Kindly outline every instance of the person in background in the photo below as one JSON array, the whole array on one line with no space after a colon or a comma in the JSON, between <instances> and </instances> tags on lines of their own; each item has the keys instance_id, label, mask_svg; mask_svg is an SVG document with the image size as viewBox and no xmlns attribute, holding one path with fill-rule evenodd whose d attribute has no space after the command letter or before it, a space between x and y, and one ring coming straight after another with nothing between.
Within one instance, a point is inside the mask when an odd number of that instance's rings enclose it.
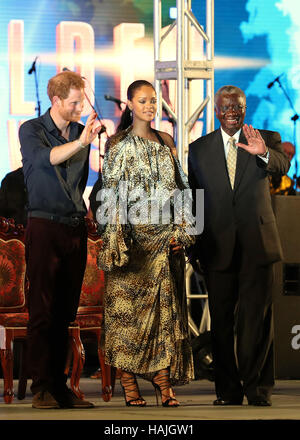
<instances>
[{"instance_id":1,"label":"person in background","mask_svg":"<svg viewBox=\"0 0 300 440\"><path fill-rule=\"evenodd\" d=\"M271 202L268 175L272 173L283 175L288 172L290 164L283 150L279 133L265 130L258 130L243 123L246 113L246 97L243 91L235 86L230 85L219 88L215 96L215 113L222 127L194 141L189 148L189 180L192 190L204 189L204 230L189 255L196 269L197 258L204 273L208 291L209 307L211 318L212 351L215 374L216 399L213 405L241 405L245 395L249 405L270 407L274 378L272 307L273 264L282 258L282 250Z\"/></svg>"},{"instance_id":2,"label":"person in background","mask_svg":"<svg viewBox=\"0 0 300 440\"><path fill-rule=\"evenodd\" d=\"M270 191L272 195L296 195L295 185L292 179L288 175L284 175L272 174L270 177ZM283 142L282 145L284 151L290 162L291 162L295 154L295 146L290 142Z\"/></svg>"},{"instance_id":3,"label":"person in background","mask_svg":"<svg viewBox=\"0 0 300 440\"><path fill-rule=\"evenodd\" d=\"M26 264L29 283L29 317L27 338L28 354L28 370L32 379L33 407L38 409L61 408L91 408L93 404L77 397L66 385L67 378L64 372L68 349L68 329L70 322L75 321L86 263L87 245L87 232L84 218L87 210L83 198L83 194L88 177L90 144L101 129L95 126L97 114L93 111L87 120L85 127L79 123L84 104L85 95L84 90L85 84L81 76L73 72L66 71L56 75L49 80L47 91L52 105L45 114L22 124L19 131L24 177L28 195L28 218L25 241Z\"/></svg>"},{"instance_id":4,"label":"person in background","mask_svg":"<svg viewBox=\"0 0 300 440\"><path fill-rule=\"evenodd\" d=\"M27 223L27 192L26 187L24 181L23 169L21 167L7 174L3 179L1 184L0 193L0 216L7 218L13 218L16 224L21 224L25 227Z\"/></svg>"}]
</instances>

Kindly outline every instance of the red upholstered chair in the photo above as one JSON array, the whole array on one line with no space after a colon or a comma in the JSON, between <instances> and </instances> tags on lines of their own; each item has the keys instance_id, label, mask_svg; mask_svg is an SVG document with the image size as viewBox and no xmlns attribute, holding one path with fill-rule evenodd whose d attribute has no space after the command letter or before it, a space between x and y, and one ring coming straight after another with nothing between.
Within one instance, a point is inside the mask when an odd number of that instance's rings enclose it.
<instances>
[{"instance_id":1,"label":"red upholstered chair","mask_svg":"<svg viewBox=\"0 0 300 440\"><path fill-rule=\"evenodd\" d=\"M102 397L105 402L111 400L114 378L114 369L105 364L104 355L101 342L101 338L103 331L104 304L103 306L105 280L103 271L99 270L97 263L97 257L102 243L97 231L97 224L92 220L86 218L86 222L88 230L87 261L86 269L83 282L79 306L77 314L76 321L80 328L81 341L96 339L98 356L101 370L102 384ZM81 372L79 367L76 383L73 391L83 396L79 388L80 374ZM82 368L85 360L83 357L82 362Z\"/></svg>"},{"instance_id":2,"label":"red upholstered chair","mask_svg":"<svg viewBox=\"0 0 300 440\"><path fill-rule=\"evenodd\" d=\"M24 240L24 229L22 225L15 225L13 220L0 217L0 222L0 352L4 383L4 402L11 403L14 395L13 386L13 341L16 339L25 339L27 330L28 313L27 313L25 289L25 263Z\"/></svg>"},{"instance_id":3,"label":"red upholstered chair","mask_svg":"<svg viewBox=\"0 0 300 440\"><path fill-rule=\"evenodd\" d=\"M5 403L11 403L14 397L13 382L13 344L16 339L22 340L26 340L28 316L26 295L28 288L28 283L26 279L25 249L24 240L24 229L22 225L16 225L12 219L6 219L0 216L0 354L3 373L4 385L4 399ZM80 331L77 324L72 324L69 329L73 356L73 366L71 380L71 387L74 385L80 363L83 348L80 339ZM24 399L26 390L27 376L22 354L21 356L21 362L18 393L18 399Z\"/></svg>"}]
</instances>

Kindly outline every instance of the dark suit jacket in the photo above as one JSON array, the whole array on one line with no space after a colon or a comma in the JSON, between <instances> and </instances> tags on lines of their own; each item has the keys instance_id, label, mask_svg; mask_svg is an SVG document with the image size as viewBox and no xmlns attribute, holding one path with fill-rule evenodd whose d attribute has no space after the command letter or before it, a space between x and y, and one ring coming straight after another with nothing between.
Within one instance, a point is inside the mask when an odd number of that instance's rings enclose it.
<instances>
[{"instance_id":1,"label":"dark suit jacket","mask_svg":"<svg viewBox=\"0 0 300 440\"><path fill-rule=\"evenodd\" d=\"M268 165L257 156L250 154L241 148L238 149L237 164L234 189L231 188L227 169L221 130L219 129L198 139L191 144L189 150L189 182L192 189L204 188L204 231L197 241L196 251L202 265L213 270L225 270L231 261L237 236L243 249L253 261L260 265L268 264L280 260L282 256L282 250L273 211L271 204L268 173L286 174L289 168L289 161L281 147L281 139L279 133L265 130L259 130L270 152ZM242 130L239 142L247 143Z\"/></svg>"}]
</instances>

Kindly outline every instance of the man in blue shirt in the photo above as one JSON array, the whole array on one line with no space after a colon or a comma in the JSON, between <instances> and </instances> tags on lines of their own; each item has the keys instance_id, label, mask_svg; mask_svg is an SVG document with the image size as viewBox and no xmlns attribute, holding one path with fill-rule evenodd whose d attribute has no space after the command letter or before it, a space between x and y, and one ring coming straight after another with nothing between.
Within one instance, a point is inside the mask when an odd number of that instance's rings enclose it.
<instances>
[{"instance_id":1,"label":"man in blue shirt","mask_svg":"<svg viewBox=\"0 0 300 440\"><path fill-rule=\"evenodd\" d=\"M41 117L27 121L20 127L19 136L21 145L24 179L28 193L28 220L26 232L26 260L29 283L28 364L29 373L32 379L33 407L41 409L46 408L84 408L93 407L91 403L77 398L66 385L67 378L64 372L68 348L68 325L75 320L86 263L86 254L87 234L84 219L87 210L83 198L83 194L88 177L90 144L97 135L101 127L95 127L96 113L92 112L88 119L85 127L79 123L84 104L84 81L77 73L67 71L58 74L49 80L47 91L52 107Z\"/></svg>"}]
</instances>

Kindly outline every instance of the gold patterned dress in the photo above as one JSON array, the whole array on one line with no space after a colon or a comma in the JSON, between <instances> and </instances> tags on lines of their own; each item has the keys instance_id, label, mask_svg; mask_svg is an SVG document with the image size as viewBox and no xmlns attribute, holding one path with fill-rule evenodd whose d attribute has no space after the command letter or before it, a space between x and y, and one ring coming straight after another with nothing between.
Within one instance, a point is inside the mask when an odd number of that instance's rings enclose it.
<instances>
[{"instance_id":1,"label":"gold patterned dress","mask_svg":"<svg viewBox=\"0 0 300 440\"><path fill-rule=\"evenodd\" d=\"M117 204L115 211L113 205L125 196L121 194L120 182L126 182L128 191L141 190L151 198L153 189L165 190L169 194L177 188L181 190L188 188L187 179L177 159L173 157L168 146L133 135L127 130L119 139L110 145L104 159L102 189L113 190L117 198L109 197L109 212L114 211L114 224L108 223L104 226L102 234L103 246L98 259L99 268L106 271L105 312L105 349L106 363L149 379L153 378L156 372L170 366L170 379L172 384L184 384L193 378L193 365L191 348L189 339L185 287L185 259L183 251L176 255L170 253L170 243L171 237L186 247L195 241L185 230L182 224L175 224L174 219L164 224L138 223L136 219L145 205L133 203L128 196L126 205ZM123 216L128 215L125 223Z\"/></svg>"}]
</instances>

